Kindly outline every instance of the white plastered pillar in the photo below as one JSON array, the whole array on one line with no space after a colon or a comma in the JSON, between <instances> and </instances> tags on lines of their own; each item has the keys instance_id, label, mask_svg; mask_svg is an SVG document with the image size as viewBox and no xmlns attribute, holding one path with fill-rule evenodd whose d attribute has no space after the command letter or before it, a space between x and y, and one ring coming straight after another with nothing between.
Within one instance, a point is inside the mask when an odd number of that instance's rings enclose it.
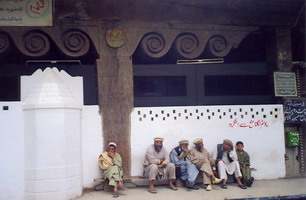
<instances>
[{"instance_id":1,"label":"white plastered pillar","mask_svg":"<svg viewBox=\"0 0 306 200\"><path fill-rule=\"evenodd\" d=\"M82 78L77 77L77 80L64 72L60 72L55 68L51 69L47 68L42 73L40 69L30 77L26 77L22 82L26 85L31 85L28 88L24 87L22 91L25 98L23 107L24 113L25 135L25 200L30 199L61 200L72 199L82 195L82 172L81 149L81 122L82 100L78 100L82 96ZM76 89L75 85L81 86L80 88Z\"/></svg>"}]
</instances>

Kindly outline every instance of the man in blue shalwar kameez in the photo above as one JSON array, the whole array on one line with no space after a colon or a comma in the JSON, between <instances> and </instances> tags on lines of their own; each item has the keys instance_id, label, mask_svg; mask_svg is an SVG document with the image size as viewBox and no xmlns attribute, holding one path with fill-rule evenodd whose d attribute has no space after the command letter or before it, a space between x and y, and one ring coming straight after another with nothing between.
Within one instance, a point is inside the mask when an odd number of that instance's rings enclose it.
<instances>
[{"instance_id":1,"label":"man in blue shalwar kameez","mask_svg":"<svg viewBox=\"0 0 306 200\"><path fill-rule=\"evenodd\" d=\"M196 178L199 172L194 164L192 164L192 163L187 156L189 152L188 146L190 141L183 139L179 141L179 146L176 147L171 151L170 156L171 161L176 167L176 177L181 179L184 181L187 188L190 189L198 190L199 188L195 183Z\"/></svg>"}]
</instances>

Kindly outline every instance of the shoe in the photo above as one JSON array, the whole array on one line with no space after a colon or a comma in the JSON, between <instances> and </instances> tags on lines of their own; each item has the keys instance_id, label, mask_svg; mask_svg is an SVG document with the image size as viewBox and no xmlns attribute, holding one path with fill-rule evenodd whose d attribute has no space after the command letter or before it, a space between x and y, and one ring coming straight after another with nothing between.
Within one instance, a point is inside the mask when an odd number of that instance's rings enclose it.
<instances>
[{"instance_id":1,"label":"shoe","mask_svg":"<svg viewBox=\"0 0 306 200\"><path fill-rule=\"evenodd\" d=\"M224 189L227 189L227 184L221 184L220 187Z\"/></svg>"},{"instance_id":2,"label":"shoe","mask_svg":"<svg viewBox=\"0 0 306 200\"><path fill-rule=\"evenodd\" d=\"M209 185L206 187L206 191L211 191L212 189L211 185Z\"/></svg>"},{"instance_id":3,"label":"shoe","mask_svg":"<svg viewBox=\"0 0 306 200\"><path fill-rule=\"evenodd\" d=\"M197 190L199 190L199 187L196 185L192 185L194 186L187 186L188 189Z\"/></svg>"},{"instance_id":4,"label":"shoe","mask_svg":"<svg viewBox=\"0 0 306 200\"><path fill-rule=\"evenodd\" d=\"M113 192L113 198L115 198L119 197L119 193L117 192Z\"/></svg>"},{"instance_id":5,"label":"shoe","mask_svg":"<svg viewBox=\"0 0 306 200\"><path fill-rule=\"evenodd\" d=\"M254 181L254 178L252 177L247 181L246 185L249 187L251 187Z\"/></svg>"},{"instance_id":6,"label":"shoe","mask_svg":"<svg viewBox=\"0 0 306 200\"><path fill-rule=\"evenodd\" d=\"M168 188L175 191L178 190L174 185L169 185Z\"/></svg>"},{"instance_id":7,"label":"shoe","mask_svg":"<svg viewBox=\"0 0 306 200\"><path fill-rule=\"evenodd\" d=\"M149 188L148 191L149 192L153 194L156 194L157 192L158 191L154 188Z\"/></svg>"},{"instance_id":8,"label":"shoe","mask_svg":"<svg viewBox=\"0 0 306 200\"><path fill-rule=\"evenodd\" d=\"M221 182L223 180L221 179L215 178L212 182L212 184L217 184Z\"/></svg>"},{"instance_id":9,"label":"shoe","mask_svg":"<svg viewBox=\"0 0 306 200\"><path fill-rule=\"evenodd\" d=\"M237 186L240 187L242 189L247 189L247 187L245 185L241 184Z\"/></svg>"},{"instance_id":10,"label":"shoe","mask_svg":"<svg viewBox=\"0 0 306 200\"><path fill-rule=\"evenodd\" d=\"M241 183L245 185L246 185L247 182L243 176L241 179Z\"/></svg>"}]
</instances>

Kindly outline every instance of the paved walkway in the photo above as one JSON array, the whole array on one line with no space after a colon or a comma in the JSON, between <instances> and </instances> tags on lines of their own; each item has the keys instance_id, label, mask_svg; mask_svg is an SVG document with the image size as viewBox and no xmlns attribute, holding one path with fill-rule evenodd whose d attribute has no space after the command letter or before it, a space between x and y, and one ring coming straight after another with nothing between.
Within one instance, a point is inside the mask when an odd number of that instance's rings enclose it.
<instances>
[{"instance_id":1,"label":"paved walkway","mask_svg":"<svg viewBox=\"0 0 306 200\"><path fill-rule=\"evenodd\" d=\"M261 180L255 181L252 187L244 190L237 187L236 184L229 184L227 189L223 189L218 185L213 185L213 191L207 191L201 187L200 190L193 191L189 191L183 187L179 187L178 191L173 191L169 189L165 186L157 186L158 194L152 194L148 192L146 187L141 187L131 188L127 190L120 192L120 196L116 199L121 200L187 200L191 199L212 200L235 199L242 199L246 198L255 199L302 199L306 199L306 178L284 178L286 179L266 180ZM85 193L82 197L76 199L78 200L107 200L114 199L111 192L99 191ZM264 197L275 197L273 198L262 198ZM282 197L280 198L274 198L276 197Z\"/></svg>"}]
</instances>

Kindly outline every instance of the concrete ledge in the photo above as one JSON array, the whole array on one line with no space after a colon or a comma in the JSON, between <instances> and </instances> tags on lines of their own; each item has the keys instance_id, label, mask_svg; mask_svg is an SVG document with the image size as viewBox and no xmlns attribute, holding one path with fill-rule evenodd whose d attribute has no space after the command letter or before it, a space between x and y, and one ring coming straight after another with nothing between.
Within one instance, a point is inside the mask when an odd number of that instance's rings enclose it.
<instances>
[{"instance_id":1,"label":"concrete ledge","mask_svg":"<svg viewBox=\"0 0 306 200\"><path fill-rule=\"evenodd\" d=\"M250 198L242 198L230 199L226 199L229 200L305 200L306 198L306 194L302 194L304 195L296 195L282 196L266 197Z\"/></svg>"}]
</instances>

